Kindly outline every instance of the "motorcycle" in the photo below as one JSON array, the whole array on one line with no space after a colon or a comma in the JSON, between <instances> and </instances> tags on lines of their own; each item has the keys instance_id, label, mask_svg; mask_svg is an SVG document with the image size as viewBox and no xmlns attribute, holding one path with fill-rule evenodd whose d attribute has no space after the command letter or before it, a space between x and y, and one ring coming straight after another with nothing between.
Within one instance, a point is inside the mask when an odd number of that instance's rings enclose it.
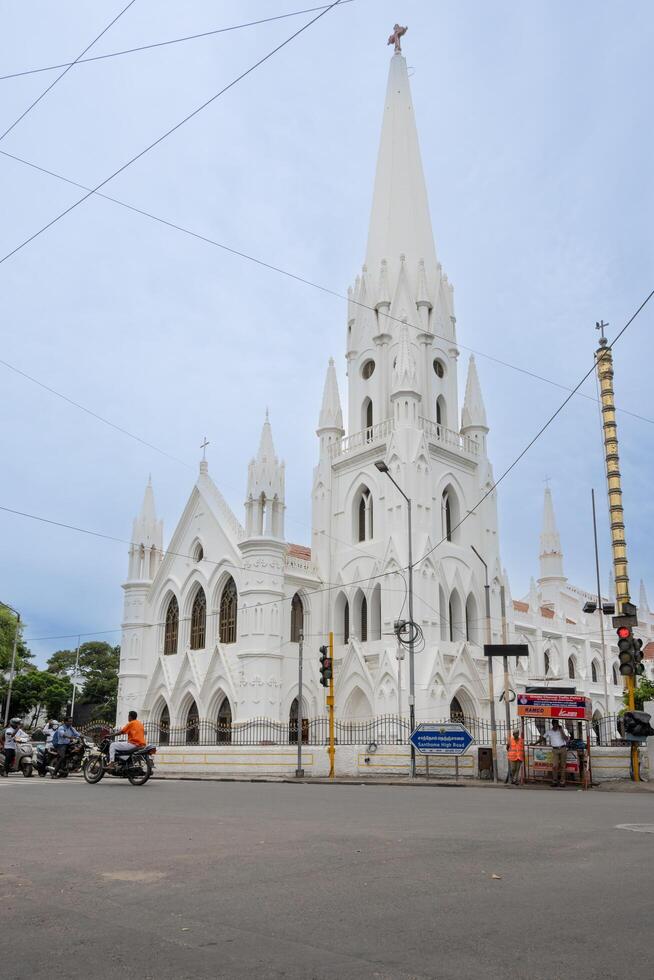
<instances>
[{"instance_id":1,"label":"motorcycle","mask_svg":"<svg viewBox=\"0 0 654 980\"><path fill-rule=\"evenodd\" d=\"M16 739L16 753L13 765L8 771L8 774L15 773L20 773L26 778L33 776L33 747L31 741L24 741Z\"/></svg>"},{"instance_id":2,"label":"motorcycle","mask_svg":"<svg viewBox=\"0 0 654 980\"><path fill-rule=\"evenodd\" d=\"M153 757L157 750L156 746L151 744L139 748L129 749L121 752L120 747L116 753L114 767L110 769L109 748L116 736L108 735L101 739L99 746L90 753L83 765L83 775L88 784L97 784L105 775L128 779L131 784L137 786L143 785L151 778L154 768Z\"/></svg>"},{"instance_id":3,"label":"motorcycle","mask_svg":"<svg viewBox=\"0 0 654 980\"><path fill-rule=\"evenodd\" d=\"M85 737L81 736L72 740L68 748L64 762L60 767L57 774L57 778L66 778L69 774L81 771L85 760L94 747L93 743L89 742ZM58 753L56 747L46 744L40 766L37 762L37 771L41 777L49 773L55 779L55 767L58 760Z\"/></svg>"}]
</instances>

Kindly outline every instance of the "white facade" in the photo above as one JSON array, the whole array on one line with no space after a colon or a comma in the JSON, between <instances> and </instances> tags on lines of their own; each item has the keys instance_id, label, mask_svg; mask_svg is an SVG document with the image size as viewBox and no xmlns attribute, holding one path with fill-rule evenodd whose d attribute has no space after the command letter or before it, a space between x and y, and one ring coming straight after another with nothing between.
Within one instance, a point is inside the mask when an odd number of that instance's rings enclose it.
<instances>
[{"instance_id":1,"label":"white facade","mask_svg":"<svg viewBox=\"0 0 654 980\"><path fill-rule=\"evenodd\" d=\"M405 60L397 53L391 59L365 264L349 292L345 345L348 378L346 435L333 360L328 367L318 427L318 462L313 475L312 549L287 543L284 532L284 466L276 457L269 420L265 420L258 452L249 467L243 526L231 511L201 462L199 476L165 553L149 483L140 517L135 522L126 583L118 715L134 707L144 718L184 725L195 717L239 721L261 716L286 723L297 695L298 631L305 632L304 716L324 715L325 692L318 682L318 648L334 630L337 715L347 720L408 711L406 662L397 661L393 622L408 613L405 584L408 556L406 501L374 463L381 460L412 501L415 617L424 634L424 648L416 657L416 718L443 719L459 708L468 716L488 718L484 563L489 573L492 642L503 640L501 589L506 589L506 640L528 643L530 658L516 667L511 682L518 691L527 683L571 683L592 697L602 715L619 707L621 685L613 682L614 649L606 657L606 692L598 615L586 616L580 610L590 595L567 584L550 493L546 491L540 576L525 600L513 603L501 561L493 474L487 448L488 424L474 359L470 357L461 415L457 382L457 331L452 288L436 256ZM654 637L654 616L647 611L646 636Z\"/></svg>"}]
</instances>

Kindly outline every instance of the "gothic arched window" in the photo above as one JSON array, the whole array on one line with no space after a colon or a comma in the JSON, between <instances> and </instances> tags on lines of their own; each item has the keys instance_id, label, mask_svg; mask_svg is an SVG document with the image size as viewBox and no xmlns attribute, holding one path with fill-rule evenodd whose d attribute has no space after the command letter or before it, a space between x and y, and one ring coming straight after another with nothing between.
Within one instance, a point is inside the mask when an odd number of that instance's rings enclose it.
<instances>
[{"instance_id":1,"label":"gothic arched window","mask_svg":"<svg viewBox=\"0 0 654 980\"><path fill-rule=\"evenodd\" d=\"M200 587L197 592L193 604L191 614L191 635L190 648L193 650L204 649L206 637L206 598L204 590Z\"/></svg>"},{"instance_id":2,"label":"gothic arched window","mask_svg":"<svg viewBox=\"0 0 654 980\"><path fill-rule=\"evenodd\" d=\"M444 524L445 536L447 541L452 541L452 509L451 505L450 494L446 491L443 495L443 502Z\"/></svg>"},{"instance_id":3,"label":"gothic arched window","mask_svg":"<svg viewBox=\"0 0 654 980\"><path fill-rule=\"evenodd\" d=\"M598 683L598 675L597 662L592 660L591 669L591 678L593 683Z\"/></svg>"},{"instance_id":4,"label":"gothic arched window","mask_svg":"<svg viewBox=\"0 0 654 980\"><path fill-rule=\"evenodd\" d=\"M617 664L614 664L612 670L613 681L614 685L618 685L620 682L620 677Z\"/></svg>"},{"instance_id":5,"label":"gothic arched window","mask_svg":"<svg viewBox=\"0 0 654 980\"><path fill-rule=\"evenodd\" d=\"M343 614L343 627L344 643L348 643L350 635L349 612L349 602L346 600L344 607Z\"/></svg>"},{"instance_id":6,"label":"gothic arched window","mask_svg":"<svg viewBox=\"0 0 654 980\"><path fill-rule=\"evenodd\" d=\"M360 492L356 511L357 533L357 538L360 543L373 538L373 500L370 491L367 487L363 487Z\"/></svg>"},{"instance_id":7,"label":"gothic arched window","mask_svg":"<svg viewBox=\"0 0 654 980\"><path fill-rule=\"evenodd\" d=\"M298 740L299 705L297 696L291 704L289 712L289 744L297 744ZM302 743L307 745L309 737L309 719L305 717L303 711L302 726Z\"/></svg>"},{"instance_id":8,"label":"gothic arched window","mask_svg":"<svg viewBox=\"0 0 654 980\"><path fill-rule=\"evenodd\" d=\"M360 638L362 642L367 642L368 636L368 618L367 601L364 595L361 600L360 611Z\"/></svg>"},{"instance_id":9,"label":"gothic arched window","mask_svg":"<svg viewBox=\"0 0 654 980\"><path fill-rule=\"evenodd\" d=\"M568 658L568 673L569 679L575 679L576 675L575 662L573 657Z\"/></svg>"},{"instance_id":10,"label":"gothic arched window","mask_svg":"<svg viewBox=\"0 0 654 980\"><path fill-rule=\"evenodd\" d=\"M300 596L297 592L292 598L291 607L291 619L290 642L299 642L301 634L303 630L304 620L304 613L303 604Z\"/></svg>"},{"instance_id":11,"label":"gothic arched window","mask_svg":"<svg viewBox=\"0 0 654 980\"><path fill-rule=\"evenodd\" d=\"M231 575L223 589L220 602L219 619L219 641L224 644L232 643L236 641L237 616L237 603L238 599L236 585Z\"/></svg>"},{"instance_id":12,"label":"gothic arched window","mask_svg":"<svg viewBox=\"0 0 654 980\"><path fill-rule=\"evenodd\" d=\"M164 646L164 655L172 655L177 653L179 625L179 607L176 597L172 596L168 604L165 617Z\"/></svg>"},{"instance_id":13,"label":"gothic arched window","mask_svg":"<svg viewBox=\"0 0 654 980\"><path fill-rule=\"evenodd\" d=\"M550 672L550 658L549 651L545 651L543 657L544 672L544 676L547 677Z\"/></svg>"},{"instance_id":14,"label":"gothic arched window","mask_svg":"<svg viewBox=\"0 0 654 980\"><path fill-rule=\"evenodd\" d=\"M436 402L436 421L438 425L446 426L447 422L446 421L446 408L445 401L442 395L439 395Z\"/></svg>"}]
</instances>

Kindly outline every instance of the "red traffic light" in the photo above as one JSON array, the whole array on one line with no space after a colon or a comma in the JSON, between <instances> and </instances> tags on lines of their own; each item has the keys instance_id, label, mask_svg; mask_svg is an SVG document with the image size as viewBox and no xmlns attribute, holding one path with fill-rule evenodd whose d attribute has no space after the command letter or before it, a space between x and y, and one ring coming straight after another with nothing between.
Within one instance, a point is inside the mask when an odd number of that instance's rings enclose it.
<instances>
[{"instance_id":1,"label":"red traffic light","mask_svg":"<svg viewBox=\"0 0 654 980\"><path fill-rule=\"evenodd\" d=\"M630 627L626 626L622 626L617 629L617 634L620 639L626 639L632 636L632 631Z\"/></svg>"}]
</instances>

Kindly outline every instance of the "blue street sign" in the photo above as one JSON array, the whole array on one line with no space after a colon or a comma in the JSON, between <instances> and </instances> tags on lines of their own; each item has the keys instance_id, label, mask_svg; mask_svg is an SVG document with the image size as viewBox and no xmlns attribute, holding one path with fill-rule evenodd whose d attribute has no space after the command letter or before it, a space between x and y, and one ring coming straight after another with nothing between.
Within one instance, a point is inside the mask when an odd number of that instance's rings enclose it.
<instances>
[{"instance_id":1,"label":"blue street sign","mask_svg":"<svg viewBox=\"0 0 654 980\"><path fill-rule=\"evenodd\" d=\"M424 755L434 755L457 756L464 754L469 747L474 741L473 737L463 724L454 722L447 723L420 723L410 736L410 742L418 752Z\"/></svg>"}]
</instances>

